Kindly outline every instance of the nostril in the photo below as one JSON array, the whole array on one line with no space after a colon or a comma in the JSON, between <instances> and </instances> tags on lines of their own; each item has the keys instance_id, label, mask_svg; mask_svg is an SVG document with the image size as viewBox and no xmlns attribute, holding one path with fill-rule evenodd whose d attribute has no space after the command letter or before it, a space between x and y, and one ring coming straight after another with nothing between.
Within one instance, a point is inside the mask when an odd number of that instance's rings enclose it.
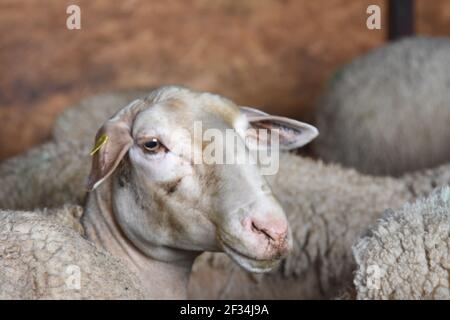
<instances>
[{"instance_id":1,"label":"nostril","mask_svg":"<svg viewBox=\"0 0 450 320\"><path fill-rule=\"evenodd\" d=\"M273 236L271 235L270 234L266 229L258 227L253 221L251 225L252 231L264 234L266 237L273 241L275 240Z\"/></svg>"}]
</instances>

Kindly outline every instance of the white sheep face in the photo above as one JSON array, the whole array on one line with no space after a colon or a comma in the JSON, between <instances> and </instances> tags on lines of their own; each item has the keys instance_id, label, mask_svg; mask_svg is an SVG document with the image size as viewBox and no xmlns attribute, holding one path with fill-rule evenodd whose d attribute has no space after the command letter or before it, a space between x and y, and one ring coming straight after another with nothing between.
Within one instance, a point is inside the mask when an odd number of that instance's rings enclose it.
<instances>
[{"instance_id":1,"label":"white sheep face","mask_svg":"<svg viewBox=\"0 0 450 320\"><path fill-rule=\"evenodd\" d=\"M239 264L249 271L260 272L271 270L291 248L291 237L285 215L255 163L227 164L198 162L196 157L204 152L206 145L202 139L204 131L211 129L224 133L231 129L238 133L238 139L245 147L235 150L250 159L249 150L245 145L245 129L250 127L281 128L280 139L281 145L297 146L308 142L318 134L313 127L288 119L273 117L248 108L240 109L230 101L216 95L195 92L177 87L165 87L154 92L143 101L137 100L122 110L107 122L99 131L97 139L108 135L107 140L94 155L89 184L93 190L110 176L112 180L114 214L124 233L135 246L148 256L165 261L172 261L203 251L225 251ZM194 123L200 123L202 128L200 139L195 133Z\"/></svg>"}]
</instances>

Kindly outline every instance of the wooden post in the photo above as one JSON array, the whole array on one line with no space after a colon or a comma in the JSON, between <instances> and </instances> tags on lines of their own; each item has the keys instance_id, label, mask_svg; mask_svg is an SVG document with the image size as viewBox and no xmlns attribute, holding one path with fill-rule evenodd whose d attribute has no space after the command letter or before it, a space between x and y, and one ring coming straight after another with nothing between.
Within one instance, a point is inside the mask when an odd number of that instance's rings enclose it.
<instances>
[{"instance_id":1,"label":"wooden post","mask_svg":"<svg viewBox=\"0 0 450 320\"><path fill-rule=\"evenodd\" d=\"M414 0L389 0L388 19L388 40L394 40L398 39L402 37L414 35L415 31L414 24Z\"/></svg>"}]
</instances>

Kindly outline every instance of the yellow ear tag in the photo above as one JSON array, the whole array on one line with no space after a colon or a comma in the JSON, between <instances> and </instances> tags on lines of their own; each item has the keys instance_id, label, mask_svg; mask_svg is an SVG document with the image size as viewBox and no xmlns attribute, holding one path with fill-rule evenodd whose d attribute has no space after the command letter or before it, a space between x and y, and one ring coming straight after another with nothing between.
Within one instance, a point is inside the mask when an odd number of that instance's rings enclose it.
<instances>
[{"instance_id":1,"label":"yellow ear tag","mask_svg":"<svg viewBox=\"0 0 450 320\"><path fill-rule=\"evenodd\" d=\"M92 156L101 149L103 145L107 142L109 137L105 134L104 134L98 138L94 147L90 153L91 157Z\"/></svg>"}]
</instances>

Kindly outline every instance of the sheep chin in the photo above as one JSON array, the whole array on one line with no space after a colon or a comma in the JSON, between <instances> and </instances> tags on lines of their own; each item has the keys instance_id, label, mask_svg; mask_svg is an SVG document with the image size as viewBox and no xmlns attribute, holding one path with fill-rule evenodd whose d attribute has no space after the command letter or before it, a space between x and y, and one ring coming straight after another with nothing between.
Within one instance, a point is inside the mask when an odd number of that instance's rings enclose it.
<instances>
[{"instance_id":1,"label":"sheep chin","mask_svg":"<svg viewBox=\"0 0 450 320\"><path fill-rule=\"evenodd\" d=\"M279 265L280 260L257 260L244 255L238 252L228 245L221 241L221 246L224 251L234 262L240 266L245 270L249 272L256 273L266 273L271 271Z\"/></svg>"}]
</instances>

